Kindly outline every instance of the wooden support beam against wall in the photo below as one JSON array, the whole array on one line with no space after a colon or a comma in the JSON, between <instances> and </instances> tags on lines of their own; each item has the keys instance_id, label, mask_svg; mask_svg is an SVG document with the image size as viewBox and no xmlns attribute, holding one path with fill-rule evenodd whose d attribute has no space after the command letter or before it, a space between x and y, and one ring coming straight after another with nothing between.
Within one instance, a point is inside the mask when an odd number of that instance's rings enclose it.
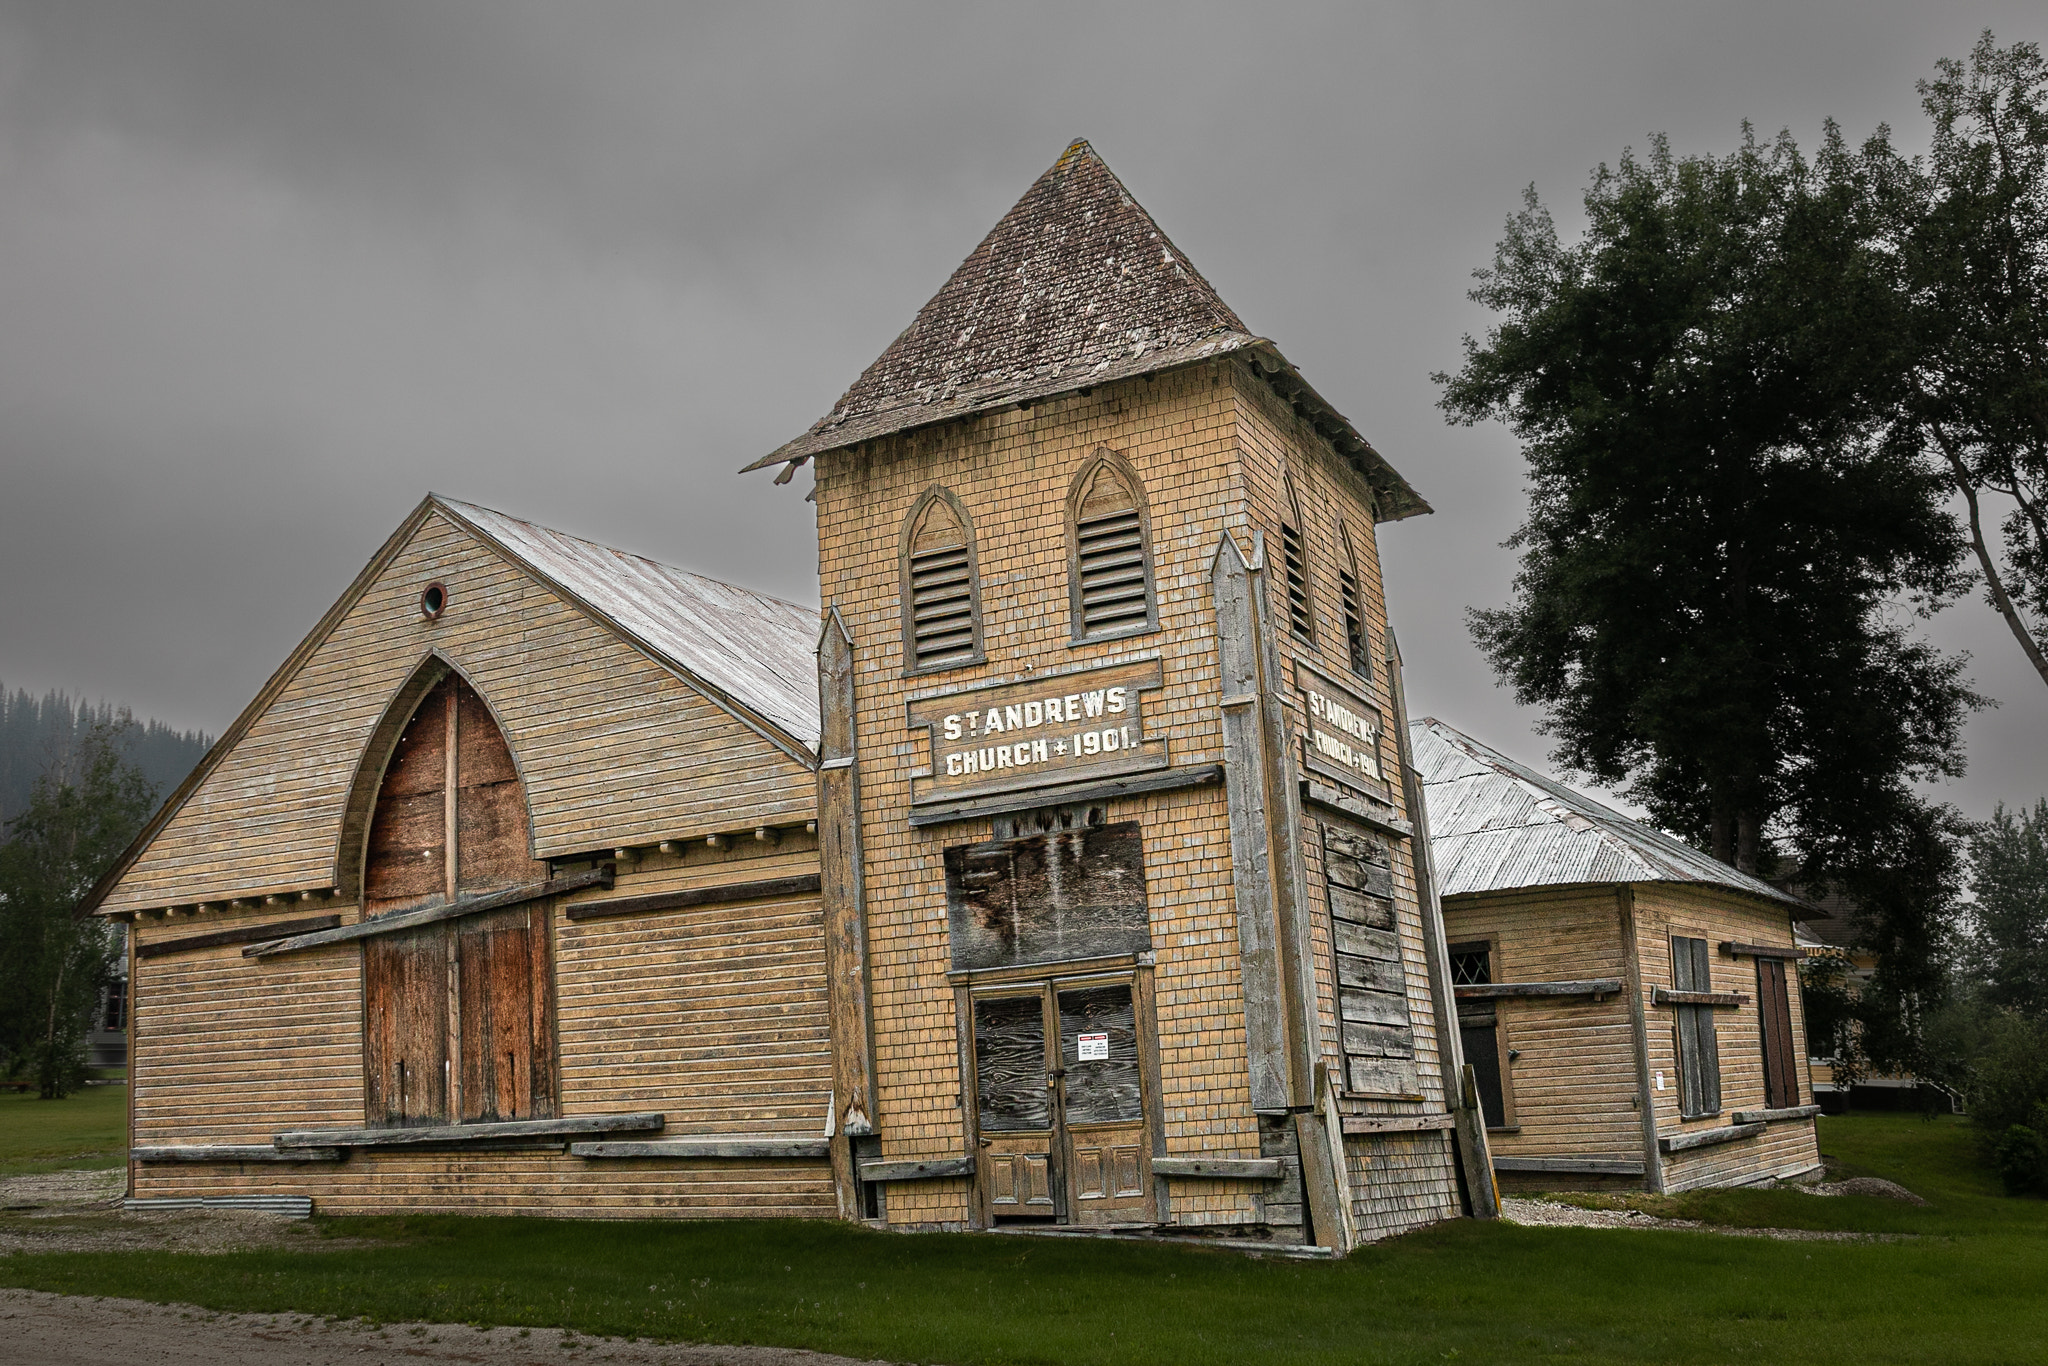
<instances>
[{"instance_id":1,"label":"wooden support beam against wall","mask_svg":"<svg viewBox=\"0 0 2048 1366\"><path fill-rule=\"evenodd\" d=\"M744 1160L822 1160L830 1156L830 1142L823 1138L767 1138L736 1136L698 1136L656 1140L602 1140L570 1143L570 1155L589 1159Z\"/></svg>"},{"instance_id":2,"label":"wooden support beam against wall","mask_svg":"<svg viewBox=\"0 0 2048 1366\"><path fill-rule=\"evenodd\" d=\"M515 906L593 886L612 886L614 871L610 864L586 872L518 886L437 906L397 912L350 925L298 935L276 942L258 944L243 951L245 957L263 958L414 929L429 924Z\"/></svg>"},{"instance_id":3,"label":"wooden support beam against wall","mask_svg":"<svg viewBox=\"0 0 2048 1366\"><path fill-rule=\"evenodd\" d=\"M1737 1124L1785 1122L1814 1118L1823 1112L1818 1104L1772 1109L1736 1110L1732 1117Z\"/></svg>"},{"instance_id":4,"label":"wooden support beam against wall","mask_svg":"<svg viewBox=\"0 0 2048 1366\"><path fill-rule=\"evenodd\" d=\"M1374 1116L1346 1116L1342 1122L1343 1132L1348 1136L1366 1136L1388 1133L1444 1131L1456 1130L1456 1117L1452 1112L1430 1114Z\"/></svg>"},{"instance_id":5,"label":"wooden support beam against wall","mask_svg":"<svg viewBox=\"0 0 2048 1366\"><path fill-rule=\"evenodd\" d=\"M1154 1158L1152 1164L1155 1175L1183 1179L1239 1180L1248 1181L1279 1181L1286 1177L1286 1163L1278 1158L1235 1159L1219 1158Z\"/></svg>"},{"instance_id":6,"label":"wooden support beam against wall","mask_svg":"<svg viewBox=\"0 0 2048 1366\"><path fill-rule=\"evenodd\" d=\"M1718 947L1721 954L1730 957L1747 957L1795 961L1805 957L1805 950L1795 946L1771 946L1729 941L1721 941Z\"/></svg>"},{"instance_id":7,"label":"wooden support beam against wall","mask_svg":"<svg viewBox=\"0 0 2048 1366\"><path fill-rule=\"evenodd\" d=\"M924 827L959 821L974 820L1054 806L1104 802L1112 799L1210 784L1222 780L1224 772L1222 765L1199 765L1096 781L1032 789L1016 793L925 804L912 811L908 823L913 827Z\"/></svg>"},{"instance_id":8,"label":"wooden support beam against wall","mask_svg":"<svg viewBox=\"0 0 2048 1366\"><path fill-rule=\"evenodd\" d=\"M1406 707L1403 666L1396 638L1390 626L1385 637L1385 661L1393 704L1397 754L1407 818L1418 834L1410 845L1423 927L1424 948L1445 1102L1453 1121L1452 1131L1472 1217L1491 1220L1500 1216L1499 1196L1474 1069L1465 1063L1457 1020L1447 941L1430 848L1424 789L1413 759Z\"/></svg>"},{"instance_id":9,"label":"wooden support beam against wall","mask_svg":"<svg viewBox=\"0 0 2048 1366\"><path fill-rule=\"evenodd\" d=\"M1493 1160L1498 1171L1511 1172L1611 1175L1640 1177L1644 1171L1644 1163L1639 1159L1586 1157L1497 1157Z\"/></svg>"},{"instance_id":10,"label":"wooden support beam against wall","mask_svg":"<svg viewBox=\"0 0 2048 1366\"><path fill-rule=\"evenodd\" d=\"M1454 988L1456 999L1551 998L1593 997L1597 999L1618 994L1623 986L1620 978L1589 979L1512 983L1462 984Z\"/></svg>"},{"instance_id":11,"label":"wooden support beam against wall","mask_svg":"<svg viewBox=\"0 0 2048 1366\"><path fill-rule=\"evenodd\" d=\"M274 1143L280 1149L329 1147L348 1148L436 1146L441 1147L491 1143L519 1139L564 1139L573 1134L591 1133L660 1131L665 1125L665 1116L659 1112L633 1113L539 1120L527 1120L432 1126L288 1131L275 1136Z\"/></svg>"},{"instance_id":12,"label":"wooden support beam against wall","mask_svg":"<svg viewBox=\"0 0 2048 1366\"><path fill-rule=\"evenodd\" d=\"M1764 1133L1768 1126L1761 1121L1720 1127L1712 1129L1661 1136L1658 1144L1663 1152L1672 1153L1729 1143Z\"/></svg>"},{"instance_id":13,"label":"wooden support beam against wall","mask_svg":"<svg viewBox=\"0 0 2048 1366\"><path fill-rule=\"evenodd\" d=\"M833 1113L839 1118L831 1155L841 1218L858 1219L863 1215L862 1174L856 1170L850 1140L875 1133L880 1119L873 1094L874 1063L855 716L854 645L836 605L828 609L817 650L821 711L821 734L817 783L817 807L822 909L825 934L829 1022L834 1072Z\"/></svg>"},{"instance_id":14,"label":"wooden support beam against wall","mask_svg":"<svg viewBox=\"0 0 2048 1366\"><path fill-rule=\"evenodd\" d=\"M1643 1167L1648 1191L1663 1194L1665 1185L1659 1145L1648 1046L1647 1019L1643 1000L1639 934L1632 886L1624 884L1615 888L1618 928L1628 1002L1633 1060L1636 1072L1636 1099L1643 1151Z\"/></svg>"},{"instance_id":15,"label":"wooden support beam against wall","mask_svg":"<svg viewBox=\"0 0 2048 1366\"><path fill-rule=\"evenodd\" d=\"M1736 1008L1750 1003L1751 997L1745 993L1727 992L1685 991L1654 987L1651 994L1651 1005L1661 1007L1700 1006L1719 1008Z\"/></svg>"},{"instance_id":16,"label":"wooden support beam against wall","mask_svg":"<svg viewBox=\"0 0 2048 1366\"><path fill-rule=\"evenodd\" d=\"M858 1164L859 1177L863 1182L888 1183L973 1176L976 1168L975 1159L967 1157L914 1161L865 1161Z\"/></svg>"},{"instance_id":17,"label":"wooden support beam against wall","mask_svg":"<svg viewBox=\"0 0 2048 1366\"><path fill-rule=\"evenodd\" d=\"M754 900L779 899L815 894L821 890L821 877L816 873L699 887L630 897L571 903L562 908L567 920L576 921L645 914Z\"/></svg>"},{"instance_id":18,"label":"wooden support beam against wall","mask_svg":"<svg viewBox=\"0 0 2048 1366\"><path fill-rule=\"evenodd\" d=\"M136 945L135 956L139 959L149 959L178 953L238 944L271 942L338 926L341 922L340 915L323 915L257 925L248 925L171 940L154 941Z\"/></svg>"},{"instance_id":19,"label":"wooden support beam against wall","mask_svg":"<svg viewBox=\"0 0 2048 1366\"><path fill-rule=\"evenodd\" d=\"M134 1162L155 1164L228 1163L329 1163L342 1161L347 1153L339 1147L322 1147L283 1149L270 1145L217 1145L198 1145L137 1146L131 1149L130 1156Z\"/></svg>"},{"instance_id":20,"label":"wooden support beam against wall","mask_svg":"<svg viewBox=\"0 0 2048 1366\"><path fill-rule=\"evenodd\" d=\"M1222 725L1227 774L1226 785L1237 934L1246 1024L1251 1106L1255 1111L1280 1112L1289 1108L1286 1031L1280 977L1278 930L1273 908L1264 788L1258 777L1264 769L1263 740L1256 702L1261 680L1254 617L1253 569L1228 533L1221 537L1212 564L1212 587L1217 615L1222 674Z\"/></svg>"}]
</instances>

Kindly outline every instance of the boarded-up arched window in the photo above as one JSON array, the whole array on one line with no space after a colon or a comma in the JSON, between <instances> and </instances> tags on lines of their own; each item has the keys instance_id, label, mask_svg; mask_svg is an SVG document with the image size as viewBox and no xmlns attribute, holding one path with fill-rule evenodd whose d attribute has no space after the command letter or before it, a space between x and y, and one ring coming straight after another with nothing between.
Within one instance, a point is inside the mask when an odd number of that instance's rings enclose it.
<instances>
[{"instance_id":1,"label":"boarded-up arched window","mask_svg":"<svg viewBox=\"0 0 2048 1366\"><path fill-rule=\"evenodd\" d=\"M552 1117L555 1111L549 912L545 901L484 911L363 940L366 1120L371 1125L409 1126ZM503 888L546 880L546 865L531 859L524 787L501 731L478 693L452 672L428 689L405 725L382 775L365 842L362 887L365 917L476 899Z\"/></svg>"},{"instance_id":2,"label":"boarded-up arched window","mask_svg":"<svg viewBox=\"0 0 2048 1366\"><path fill-rule=\"evenodd\" d=\"M1139 633L1156 627L1157 619L1149 545L1149 520L1135 472L1105 451L1082 470L1071 488L1068 503L1070 615L1073 638L1082 639Z\"/></svg>"},{"instance_id":3,"label":"boarded-up arched window","mask_svg":"<svg viewBox=\"0 0 2048 1366\"><path fill-rule=\"evenodd\" d=\"M902 550L903 600L906 671L915 673L950 668L979 661L984 657L973 531L963 508L949 492L936 488L925 495L906 521Z\"/></svg>"},{"instance_id":4,"label":"boarded-up arched window","mask_svg":"<svg viewBox=\"0 0 2048 1366\"><path fill-rule=\"evenodd\" d=\"M1313 639L1312 612L1310 604L1308 562L1299 502L1290 478L1283 483L1284 499L1281 532L1287 622L1292 632L1305 642Z\"/></svg>"}]
</instances>

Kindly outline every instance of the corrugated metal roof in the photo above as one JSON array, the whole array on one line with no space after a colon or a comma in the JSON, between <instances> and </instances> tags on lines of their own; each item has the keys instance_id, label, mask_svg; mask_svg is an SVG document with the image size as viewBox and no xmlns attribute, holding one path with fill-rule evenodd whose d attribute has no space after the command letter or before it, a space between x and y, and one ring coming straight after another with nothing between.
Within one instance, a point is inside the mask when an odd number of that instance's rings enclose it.
<instances>
[{"instance_id":1,"label":"corrugated metal roof","mask_svg":"<svg viewBox=\"0 0 2048 1366\"><path fill-rule=\"evenodd\" d=\"M437 496L435 502L661 657L766 720L815 754L819 745L820 720L815 648L819 625L817 611L529 523L489 509Z\"/></svg>"},{"instance_id":2,"label":"corrugated metal roof","mask_svg":"<svg viewBox=\"0 0 2048 1366\"><path fill-rule=\"evenodd\" d=\"M1440 721L1427 717L1410 724L1413 755L1424 785L1431 849L1441 896L1548 886L1666 881L1720 886L1806 910L1803 902L1510 759Z\"/></svg>"}]
</instances>

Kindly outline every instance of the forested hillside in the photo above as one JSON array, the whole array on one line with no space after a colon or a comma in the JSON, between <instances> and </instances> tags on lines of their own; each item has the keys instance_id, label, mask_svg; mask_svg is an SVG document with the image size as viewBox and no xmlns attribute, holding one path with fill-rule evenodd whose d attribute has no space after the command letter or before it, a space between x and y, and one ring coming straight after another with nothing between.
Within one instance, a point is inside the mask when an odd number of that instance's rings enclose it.
<instances>
[{"instance_id":1,"label":"forested hillside","mask_svg":"<svg viewBox=\"0 0 2048 1366\"><path fill-rule=\"evenodd\" d=\"M122 750L156 788L159 797L169 793L187 775L212 742L212 737L193 731L180 732L155 720L135 721L126 710L104 702L75 701L68 695L54 691L38 698L19 688L11 692L0 684L0 823L10 819L25 808L37 777L70 760L79 737L96 725L127 723Z\"/></svg>"}]
</instances>

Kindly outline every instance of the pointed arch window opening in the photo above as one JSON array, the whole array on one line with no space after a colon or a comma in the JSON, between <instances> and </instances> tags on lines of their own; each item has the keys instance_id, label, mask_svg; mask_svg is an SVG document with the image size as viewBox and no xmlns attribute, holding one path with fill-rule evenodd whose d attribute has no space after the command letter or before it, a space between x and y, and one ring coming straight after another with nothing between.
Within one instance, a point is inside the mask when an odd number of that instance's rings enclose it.
<instances>
[{"instance_id":1,"label":"pointed arch window opening","mask_svg":"<svg viewBox=\"0 0 2048 1366\"><path fill-rule=\"evenodd\" d=\"M1284 501L1281 534L1285 583L1287 620L1292 633L1305 642L1313 642L1313 624L1309 590L1308 565L1299 502L1289 478L1283 485Z\"/></svg>"},{"instance_id":2,"label":"pointed arch window opening","mask_svg":"<svg viewBox=\"0 0 2048 1366\"><path fill-rule=\"evenodd\" d=\"M1339 543L1343 556L1339 569L1340 591L1347 657L1352 672L1365 682L1373 678L1371 651L1357 554L1348 528L1340 523L1338 530Z\"/></svg>"},{"instance_id":3,"label":"pointed arch window opening","mask_svg":"<svg viewBox=\"0 0 2048 1366\"><path fill-rule=\"evenodd\" d=\"M902 562L906 673L934 672L980 662L984 656L978 575L971 524L955 498L944 489L934 489L921 500L906 524Z\"/></svg>"},{"instance_id":4,"label":"pointed arch window opening","mask_svg":"<svg viewBox=\"0 0 2048 1366\"><path fill-rule=\"evenodd\" d=\"M1157 629L1157 609L1147 509L1136 474L1105 450L1079 473L1070 493L1068 522L1070 553L1069 574L1071 635L1075 641L1122 637Z\"/></svg>"}]
</instances>

